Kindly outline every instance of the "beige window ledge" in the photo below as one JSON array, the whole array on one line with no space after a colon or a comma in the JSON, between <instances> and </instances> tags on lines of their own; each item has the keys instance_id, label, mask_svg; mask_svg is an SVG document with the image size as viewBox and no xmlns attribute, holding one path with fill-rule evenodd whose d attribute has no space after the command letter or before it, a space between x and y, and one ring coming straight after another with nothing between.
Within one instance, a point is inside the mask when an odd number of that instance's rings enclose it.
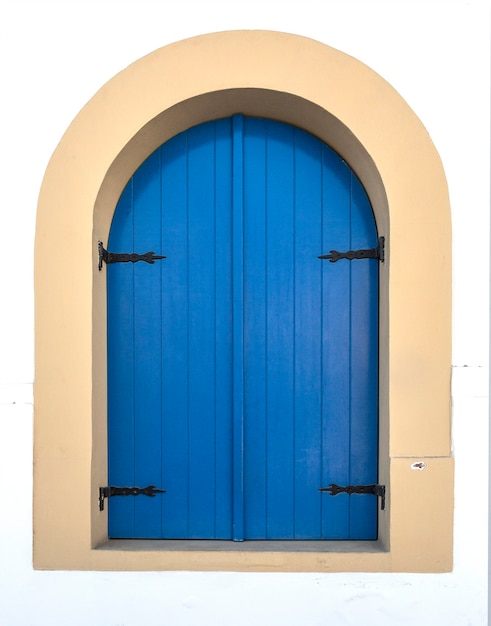
<instances>
[{"instance_id":1,"label":"beige window ledge","mask_svg":"<svg viewBox=\"0 0 491 626\"><path fill-rule=\"evenodd\" d=\"M111 539L97 547L100 550L119 551L123 552L130 551L144 552L149 551L208 552L257 552L261 553L292 552L339 552L344 553L385 552L379 541L247 541L241 542L205 540L146 540L124 539Z\"/></svg>"}]
</instances>

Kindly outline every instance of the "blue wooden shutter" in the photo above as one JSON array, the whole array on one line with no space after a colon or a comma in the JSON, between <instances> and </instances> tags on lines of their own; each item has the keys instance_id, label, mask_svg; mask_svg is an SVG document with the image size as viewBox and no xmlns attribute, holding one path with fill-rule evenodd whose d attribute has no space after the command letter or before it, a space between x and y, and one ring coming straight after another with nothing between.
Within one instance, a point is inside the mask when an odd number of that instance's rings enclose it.
<instances>
[{"instance_id":1,"label":"blue wooden shutter","mask_svg":"<svg viewBox=\"0 0 491 626\"><path fill-rule=\"evenodd\" d=\"M378 266L376 260L325 262L316 257L332 249L371 248L378 242L370 201L353 172L331 149L310 134L282 123L237 116L195 127L165 143L137 170L123 193L114 216L108 248L115 252L152 250L168 258L158 264L108 265L109 482L120 487L155 485L167 491L154 497L112 497L109 506L109 535L113 537L142 537L224 539L368 539L377 537L377 498L343 494L332 497L317 490L330 484L371 484L377 482Z\"/></svg>"}]
</instances>

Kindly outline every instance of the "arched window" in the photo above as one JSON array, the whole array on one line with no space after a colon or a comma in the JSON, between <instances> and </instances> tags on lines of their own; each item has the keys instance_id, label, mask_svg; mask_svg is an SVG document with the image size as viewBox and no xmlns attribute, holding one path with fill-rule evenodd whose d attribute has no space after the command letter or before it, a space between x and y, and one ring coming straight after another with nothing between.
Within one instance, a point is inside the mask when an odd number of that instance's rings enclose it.
<instances>
[{"instance_id":1,"label":"arched window","mask_svg":"<svg viewBox=\"0 0 491 626\"><path fill-rule=\"evenodd\" d=\"M49 163L39 197L35 250L36 344L34 504L34 565L43 569L106 569L296 571L446 571L452 568L453 496L453 461L450 442L451 238L448 190L440 159L422 123L397 93L380 76L355 59L314 40L284 33L240 31L207 35L167 46L134 63L106 84L79 113L60 142ZM378 540L361 541L256 541L108 540L108 510L118 498L100 511L100 489L107 487L107 269L98 270L98 241L107 243L114 210L129 179L160 145L197 125L236 114L271 119L308 131L334 149L356 174L367 193L380 234L386 236L385 262L367 261L379 268L379 395L378 482L387 487L386 507L378 510ZM340 261L334 264L315 258L324 273L364 267L365 261ZM376 501L374 496L323 495L324 503ZM158 267L159 272L174 262L167 249L154 250L168 256ZM315 250L314 257L342 245L323 241L327 248ZM132 248L113 252L146 253ZM284 252L278 239L278 261Z\"/></svg>"},{"instance_id":2,"label":"arched window","mask_svg":"<svg viewBox=\"0 0 491 626\"><path fill-rule=\"evenodd\" d=\"M329 250L378 250L377 230L368 197L355 174L335 152L307 132L281 122L237 116L199 125L167 141L140 166L128 183L114 213L108 246L111 252L155 250L166 259L159 262L129 264L126 257L112 257L107 269L108 299L109 484L116 486L157 485L163 490L152 497L113 497L109 504L109 537L188 539L377 539L377 494L340 492L335 499L320 488L375 485L378 477L378 258L318 259Z\"/></svg>"}]
</instances>

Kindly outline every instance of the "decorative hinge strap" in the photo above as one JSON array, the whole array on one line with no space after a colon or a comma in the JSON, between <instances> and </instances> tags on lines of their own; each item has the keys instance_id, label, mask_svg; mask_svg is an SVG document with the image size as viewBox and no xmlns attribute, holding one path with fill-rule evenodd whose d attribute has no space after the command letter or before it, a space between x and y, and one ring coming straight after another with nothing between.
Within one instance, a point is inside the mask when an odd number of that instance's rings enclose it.
<instances>
[{"instance_id":1,"label":"decorative hinge strap","mask_svg":"<svg viewBox=\"0 0 491 626\"><path fill-rule=\"evenodd\" d=\"M165 490L155 488L155 486L151 485L144 488L134 487L122 487L108 486L99 488L99 510L104 511L104 499L114 496L130 496L145 495L153 498L158 493L165 493Z\"/></svg>"},{"instance_id":2,"label":"decorative hinge strap","mask_svg":"<svg viewBox=\"0 0 491 626\"><path fill-rule=\"evenodd\" d=\"M368 258L377 259L384 263L384 253L385 237L382 236L378 238L378 243L377 247L369 249L351 250L344 252L340 252L332 249L329 254L321 255L318 258L322 260L328 260L332 263L336 262L341 259L346 259L350 261L356 259L366 259Z\"/></svg>"},{"instance_id":3,"label":"decorative hinge strap","mask_svg":"<svg viewBox=\"0 0 491 626\"><path fill-rule=\"evenodd\" d=\"M354 485L342 486L332 483L328 487L320 488L319 491L324 492L329 492L332 497L340 493L355 494L371 494L381 498L381 509L385 510L385 497L386 489L385 485L376 484L368 485Z\"/></svg>"},{"instance_id":4,"label":"decorative hinge strap","mask_svg":"<svg viewBox=\"0 0 491 626\"><path fill-rule=\"evenodd\" d=\"M103 243L99 240L98 245L98 266L99 272L102 268L103 262L107 264L129 262L134 263L140 261L144 261L152 265L157 260L165 259L165 256L157 255L152 251L143 254L131 253L115 253L109 252L103 247Z\"/></svg>"}]
</instances>

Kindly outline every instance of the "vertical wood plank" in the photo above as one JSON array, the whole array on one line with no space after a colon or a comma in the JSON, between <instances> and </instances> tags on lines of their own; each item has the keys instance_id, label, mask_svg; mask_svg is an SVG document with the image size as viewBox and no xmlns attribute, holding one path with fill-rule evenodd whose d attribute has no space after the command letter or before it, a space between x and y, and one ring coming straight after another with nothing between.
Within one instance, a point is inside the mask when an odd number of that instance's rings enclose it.
<instances>
[{"instance_id":1,"label":"vertical wood plank","mask_svg":"<svg viewBox=\"0 0 491 626\"><path fill-rule=\"evenodd\" d=\"M108 479L110 485L121 486L133 485L135 480L134 415L135 406L134 381L134 292L133 267L129 264L106 265L107 277L108 321L107 339L108 353ZM107 246L110 251L123 252L133 249L133 181L130 181L123 192L114 216ZM108 532L110 537L121 538L134 536L134 524L135 498L114 497L109 500L108 507Z\"/></svg>"},{"instance_id":2,"label":"vertical wood plank","mask_svg":"<svg viewBox=\"0 0 491 626\"><path fill-rule=\"evenodd\" d=\"M323 463L322 472L322 487L332 483L349 485L350 446L350 266L348 261L340 261L333 264L328 261L319 261L322 265L322 317L322 406L323 418L321 450ZM330 148L323 146L323 160L322 201L323 205L322 250L349 250L351 244L350 221L350 170ZM322 534L324 538L337 539L346 539L349 526L349 498L345 493L332 497L325 493L322 496Z\"/></svg>"},{"instance_id":3,"label":"vertical wood plank","mask_svg":"<svg viewBox=\"0 0 491 626\"><path fill-rule=\"evenodd\" d=\"M188 327L189 323L188 290L188 211L187 188L188 173L187 168L187 133L182 133L162 146L162 246L167 255L165 271L162 275L162 447L162 484L167 491L163 499L162 538L186 538L189 531L189 478L188 449L189 430L188 417L189 408Z\"/></svg>"},{"instance_id":4,"label":"vertical wood plank","mask_svg":"<svg viewBox=\"0 0 491 626\"><path fill-rule=\"evenodd\" d=\"M267 329L267 349L268 353L267 370L267 489L268 499L267 522L267 538L290 539L294 534L294 472L293 461L294 439L294 370L293 366L294 354L293 336L294 320L294 249L293 245L294 205L293 199L294 179L293 128L288 126L268 121L267 128Z\"/></svg>"},{"instance_id":5,"label":"vertical wood plank","mask_svg":"<svg viewBox=\"0 0 491 626\"><path fill-rule=\"evenodd\" d=\"M233 327L233 540L238 541L244 540L244 465L243 461L244 451L244 377L243 370L244 364L243 331L243 267L244 263L243 242L243 145L244 121L241 115L233 116L233 203L233 230L232 234L233 250L233 305L232 309Z\"/></svg>"},{"instance_id":6,"label":"vertical wood plank","mask_svg":"<svg viewBox=\"0 0 491 626\"><path fill-rule=\"evenodd\" d=\"M142 262L134 264L134 302L135 416L135 486L153 485L162 489L160 482L162 454L161 386L161 275L165 259L152 265ZM133 176L134 251L139 252L153 251L161 255L161 191L160 178L161 164L160 151L156 151L142 165ZM160 537L162 494L157 494L154 498L142 497L135 498L135 537L150 538Z\"/></svg>"},{"instance_id":7,"label":"vertical wood plank","mask_svg":"<svg viewBox=\"0 0 491 626\"><path fill-rule=\"evenodd\" d=\"M322 146L317 139L299 130L295 130L295 326L294 330L295 378L295 447L293 460L295 475L295 539L321 539L321 507L322 497L318 490L321 482L321 319L321 281L322 263L316 258L321 245L321 218Z\"/></svg>"},{"instance_id":8,"label":"vertical wood plank","mask_svg":"<svg viewBox=\"0 0 491 626\"><path fill-rule=\"evenodd\" d=\"M215 360L216 382L215 391L216 421L215 446L216 452L215 493L216 526L215 539L232 539L232 480L233 468L232 445L233 438L232 415L232 362L233 358L232 323L232 245L231 237L232 227L232 126L230 118L215 122L216 146L216 169L215 192L216 196L215 213L215 264L216 270L215 283L216 287L215 334L216 356Z\"/></svg>"},{"instance_id":9,"label":"vertical wood plank","mask_svg":"<svg viewBox=\"0 0 491 626\"><path fill-rule=\"evenodd\" d=\"M215 127L212 122L192 128L188 133L188 252L189 272L188 276L189 320L189 473L189 538L215 538L215 443L215 343L216 329L215 306L215 262Z\"/></svg>"},{"instance_id":10,"label":"vertical wood plank","mask_svg":"<svg viewBox=\"0 0 491 626\"><path fill-rule=\"evenodd\" d=\"M250 539L264 539L267 535L267 378L266 374L267 360L267 345L266 228L267 216L266 207L266 120L246 118L244 140L244 361L245 365L244 410L244 423L245 433L244 460L245 538Z\"/></svg>"},{"instance_id":11,"label":"vertical wood plank","mask_svg":"<svg viewBox=\"0 0 491 626\"><path fill-rule=\"evenodd\" d=\"M351 406L350 435L350 484L373 484L377 482L378 429L378 275L379 268L377 260L368 260L351 264ZM351 173L351 209L352 245L356 248L371 248L377 246L377 235L371 207L368 198L357 177ZM350 498L350 526L349 535L351 539L375 539L377 535L377 498L373 496L362 496L353 494Z\"/></svg>"}]
</instances>

